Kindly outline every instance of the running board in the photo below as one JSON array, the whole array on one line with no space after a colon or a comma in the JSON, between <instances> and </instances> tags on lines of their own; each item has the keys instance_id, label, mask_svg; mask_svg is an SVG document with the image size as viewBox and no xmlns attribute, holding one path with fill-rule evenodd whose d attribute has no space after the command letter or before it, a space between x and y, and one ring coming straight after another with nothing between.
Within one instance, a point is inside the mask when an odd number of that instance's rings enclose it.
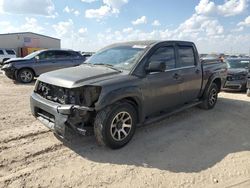
<instances>
[{"instance_id":1,"label":"running board","mask_svg":"<svg viewBox=\"0 0 250 188\"><path fill-rule=\"evenodd\" d=\"M172 115L187 109L198 105L202 103L202 101L195 101L197 102L189 103L176 110L169 112L167 112L162 115L152 118L149 118L151 119L145 121L144 123L139 125L139 126L143 125L147 125L155 123L163 120Z\"/></svg>"}]
</instances>

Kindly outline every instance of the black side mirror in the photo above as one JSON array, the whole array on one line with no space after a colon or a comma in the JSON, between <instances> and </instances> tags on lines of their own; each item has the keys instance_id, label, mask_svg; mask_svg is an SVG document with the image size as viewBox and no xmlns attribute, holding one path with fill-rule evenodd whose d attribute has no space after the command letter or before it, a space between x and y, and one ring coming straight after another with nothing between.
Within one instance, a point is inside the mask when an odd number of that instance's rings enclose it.
<instances>
[{"instance_id":1,"label":"black side mirror","mask_svg":"<svg viewBox=\"0 0 250 188\"><path fill-rule=\"evenodd\" d=\"M147 66L146 70L148 73L153 72L165 72L166 68L166 64L164 62L158 61L150 61L148 67Z\"/></svg>"}]
</instances>

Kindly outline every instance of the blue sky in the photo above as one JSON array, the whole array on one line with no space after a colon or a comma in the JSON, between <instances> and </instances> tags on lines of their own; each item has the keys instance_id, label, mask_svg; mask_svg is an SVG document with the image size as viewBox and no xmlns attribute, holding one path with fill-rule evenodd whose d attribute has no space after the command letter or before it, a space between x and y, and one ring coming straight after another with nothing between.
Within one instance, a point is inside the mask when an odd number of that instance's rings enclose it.
<instances>
[{"instance_id":1,"label":"blue sky","mask_svg":"<svg viewBox=\"0 0 250 188\"><path fill-rule=\"evenodd\" d=\"M0 33L4 33L30 31L52 36L61 39L63 48L71 48L76 50L89 51L95 51L104 46L116 42L134 40L189 40L196 43L201 53L217 52L234 53L250 53L250 13L249 0L215 0L213 1L207 0L106 0L5 0L0 0Z\"/></svg>"}]
</instances>

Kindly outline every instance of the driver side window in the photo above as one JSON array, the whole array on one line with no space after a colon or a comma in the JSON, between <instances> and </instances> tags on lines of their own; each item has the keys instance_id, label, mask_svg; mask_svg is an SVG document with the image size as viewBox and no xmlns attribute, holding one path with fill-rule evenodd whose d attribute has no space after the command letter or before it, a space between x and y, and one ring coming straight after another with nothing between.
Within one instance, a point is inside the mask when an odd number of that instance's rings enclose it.
<instances>
[{"instance_id":1,"label":"driver side window","mask_svg":"<svg viewBox=\"0 0 250 188\"><path fill-rule=\"evenodd\" d=\"M174 47L172 46L167 46L165 47L161 47L156 50L151 57L150 56L149 62L161 62L165 63L166 67L166 70L173 69L176 67L175 54Z\"/></svg>"},{"instance_id":2,"label":"driver side window","mask_svg":"<svg viewBox=\"0 0 250 188\"><path fill-rule=\"evenodd\" d=\"M44 52L39 55L39 59L42 60L55 59L55 52L53 51L48 51Z\"/></svg>"}]
</instances>

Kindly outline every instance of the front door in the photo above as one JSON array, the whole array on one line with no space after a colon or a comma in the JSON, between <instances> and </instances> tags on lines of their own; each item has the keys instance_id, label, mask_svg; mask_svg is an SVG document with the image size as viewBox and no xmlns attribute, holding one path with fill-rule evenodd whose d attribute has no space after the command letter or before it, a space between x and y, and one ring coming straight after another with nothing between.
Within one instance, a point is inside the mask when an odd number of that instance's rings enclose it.
<instances>
[{"instance_id":1,"label":"front door","mask_svg":"<svg viewBox=\"0 0 250 188\"><path fill-rule=\"evenodd\" d=\"M178 77L176 77L178 70L176 70L176 60L175 49L173 45L169 46L163 46L156 49L153 53L151 57L150 57L146 66L150 63L157 62L164 62L166 66L165 72L154 72L148 73L144 80L144 85L143 90L144 96L145 110L146 116L166 110L174 107L178 105L179 103L180 92L179 81Z\"/></svg>"},{"instance_id":2,"label":"front door","mask_svg":"<svg viewBox=\"0 0 250 188\"><path fill-rule=\"evenodd\" d=\"M38 55L40 59L33 64L33 68L37 74L37 75L41 75L43 73L59 69L62 66L60 62L59 63L56 57L56 51L55 51L49 50L51 51L45 51Z\"/></svg>"}]
</instances>

